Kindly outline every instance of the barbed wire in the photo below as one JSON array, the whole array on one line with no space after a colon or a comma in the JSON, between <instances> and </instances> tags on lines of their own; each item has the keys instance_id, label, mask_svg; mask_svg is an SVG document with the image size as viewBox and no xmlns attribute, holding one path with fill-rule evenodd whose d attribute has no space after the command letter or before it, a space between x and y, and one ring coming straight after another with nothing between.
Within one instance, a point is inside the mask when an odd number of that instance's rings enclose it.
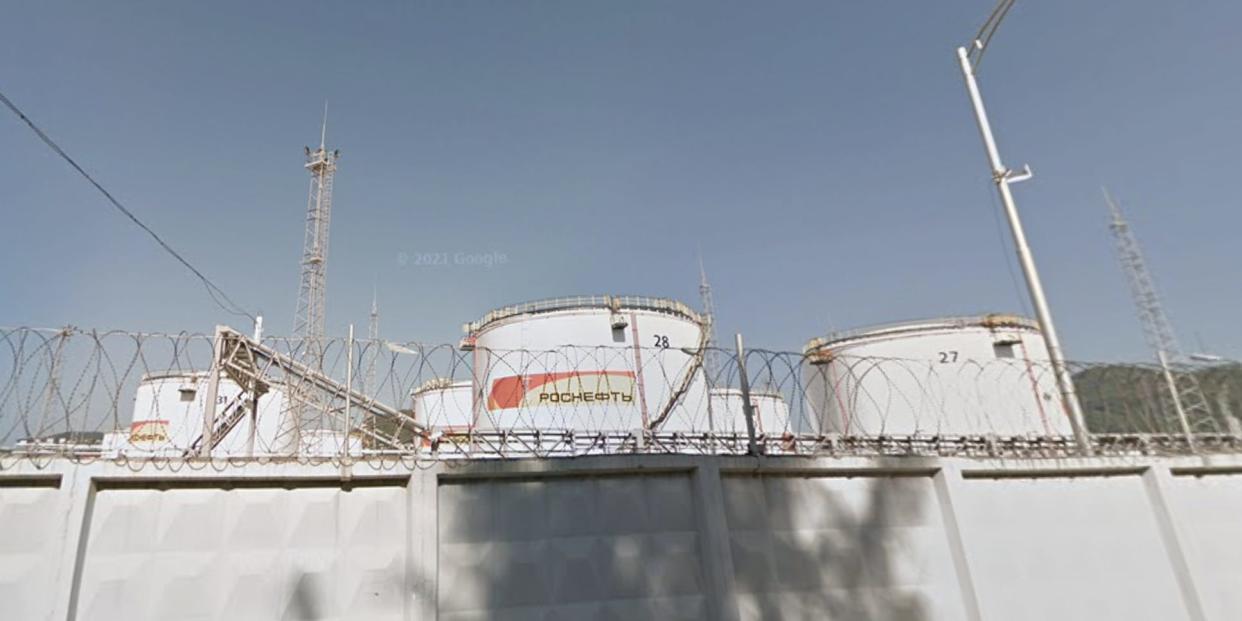
<instances>
[{"instance_id":1,"label":"barbed wire","mask_svg":"<svg viewBox=\"0 0 1242 621\"><path fill-rule=\"evenodd\" d=\"M305 340L270 336L257 343L236 334L158 333L0 327L0 446L7 457L60 455L83 459L188 461L218 459L272 459L412 461L632 453L744 454L750 449L740 369L735 351L629 345L513 350L371 340L321 339L322 364L314 369L299 364ZM906 359L814 354L756 349L744 352L757 447L770 454L831 454L976 453L1073 454L1073 441L1050 364L1039 359ZM1192 369L1213 402L1210 415L1191 421L1197 447L1184 438L1159 366L1141 363L1070 363L1089 429L1096 444L1122 451L1239 450L1236 414L1242 394L1242 364L1230 361ZM720 362L709 370L701 362L710 353Z\"/></svg>"}]
</instances>

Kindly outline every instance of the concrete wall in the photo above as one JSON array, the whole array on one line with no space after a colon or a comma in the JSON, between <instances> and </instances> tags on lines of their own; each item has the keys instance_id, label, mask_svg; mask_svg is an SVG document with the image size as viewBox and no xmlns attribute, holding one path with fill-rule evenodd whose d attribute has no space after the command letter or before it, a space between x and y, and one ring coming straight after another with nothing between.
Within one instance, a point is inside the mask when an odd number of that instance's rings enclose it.
<instances>
[{"instance_id":1,"label":"concrete wall","mask_svg":"<svg viewBox=\"0 0 1242 621\"><path fill-rule=\"evenodd\" d=\"M17 619L521 619L1038 619L1233 619L1242 601L1242 456L1209 459L1136 457L1071 460L772 458L630 456L555 460L398 465L196 464L0 462L0 617Z\"/></svg>"}]
</instances>

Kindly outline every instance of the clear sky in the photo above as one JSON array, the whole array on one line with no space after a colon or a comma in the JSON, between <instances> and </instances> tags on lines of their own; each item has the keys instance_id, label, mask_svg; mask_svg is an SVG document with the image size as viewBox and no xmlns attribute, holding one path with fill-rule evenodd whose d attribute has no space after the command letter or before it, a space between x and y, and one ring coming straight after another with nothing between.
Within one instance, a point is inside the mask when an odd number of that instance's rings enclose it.
<instances>
[{"instance_id":1,"label":"clear sky","mask_svg":"<svg viewBox=\"0 0 1242 621\"><path fill-rule=\"evenodd\" d=\"M816 2L559 2L317 3L9 2L0 25L0 87L102 182L241 304L266 316L269 334L288 333L295 308L307 188L303 146L317 143L323 101L330 100L329 143L343 152L337 177L327 288L328 332L342 335L350 321L364 332L373 284L379 291L383 336L394 340L457 341L461 324L509 302L572 294L625 293L676 297L697 305L696 246L702 247L723 333L742 332L752 346L792 350L825 331L918 317L1025 309L1026 302L954 55L992 8L991 2ZM981 68L981 83L1007 164L1031 163L1037 177L1015 189L1068 353L1074 359L1148 358L1106 225L1101 183L1120 198L1145 248L1185 347L1242 357L1238 176L1242 166L1242 3L1232 0L1181 2L1026 0L1012 11ZM212 304L203 289L8 113L0 109L0 324L208 332L216 322L248 327ZM446 253L448 265L416 265L419 253ZM464 263L502 255L506 262L489 268Z\"/></svg>"}]
</instances>

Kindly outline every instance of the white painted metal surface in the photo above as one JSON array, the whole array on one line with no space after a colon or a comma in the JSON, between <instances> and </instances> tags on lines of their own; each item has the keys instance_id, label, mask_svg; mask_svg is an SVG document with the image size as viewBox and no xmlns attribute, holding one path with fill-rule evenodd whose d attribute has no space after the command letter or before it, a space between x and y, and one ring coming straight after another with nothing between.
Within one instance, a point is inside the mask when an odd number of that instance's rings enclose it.
<instances>
[{"instance_id":1,"label":"white painted metal surface","mask_svg":"<svg viewBox=\"0 0 1242 621\"><path fill-rule=\"evenodd\" d=\"M468 431L473 425L473 381L454 381L435 379L415 390L413 394L413 407L415 418L428 427L446 432L459 432Z\"/></svg>"},{"instance_id":2,"label":"white painted metal surface","mask_svg":"<svg viewBox=\"0 0 1242 621\"><path fill-rule=\"evenodd\" d=\"M805 347L806 361L803 371L807 404L812 420L823 433L955 435L976 434L1017 435L1067 435L1071 430L1058 398L1054 371L1049 367L1041 333L1031 320L1005 314L902 323L870 328L810 341Z\"/></svg>"},{"instance_id":3,"label":"white painted metal surface","mask_svg":"<svg viewBox=\"0 0 1242 621\"><path fill-rule=\"evenodd\" d=\"M564 429L590 431L623 430L656 427L665 430L706 429L706 388L702 372L700 352L706 338L700 316L680 303L660 299L601 296L542 301L498 310L465 328L475 348L475 374L482 398L475 405L475 420L481 429Z\"/></svg>"},{"instance_id":4,"label":"white painted metal surface","mask_svg":"<svg viewBox=\"0 0 1242 621\"><path fill-rule=\"evenodd\" d=\"M1029 179L1032 175L1029 165L1021 172L1007 168L1002 161L976 79L976 66L989 41L1014 0L1003 0L994 16L971 44L971 52L964 47L957 48L957 55L988 160L990 171L1000 197L1041 332L1046 338L1044 343L1048 358L1061 399L1061 406L1068 414L1072 429L1084 454L1090 454L1091 450L1081 409L1070 372L1065 363L1063 352L1034 258L1028 243L1012 192L1011 184Z\"/></svg>"},{"instance_id":5,"label":"white painted metal surface","mask_svg":"<svg viewBox=\"0 0 1242 621\"><path fill-rule=\"evenodd\" d=\"M757 434L780 435L791 431L789 407L782 395L776 392L751 389L751 402L754 414ZM712 388L710 392L712 407L713 431L739 433L746 434L746 426L742 404L742 391L734 388Z\"/></svg>"},{"instance_id":6,"label":"white painted metal surface","mask_svg":"<svg viewBox=\"0 0 1242 621\"><path fill-rule=\"evenodd\" d=\"M341 431L324 429L314 429L312 430L303 430L300 435L300 448L299 455L314 457L328 457L340 455L346 451L346 440L347 434ZM348 434L348 454L353 455L360 455L363 447L362 438L354 434Z\"/></svg>"},{"instance_id":7,"label":"white painted metal surface","mask_svg":"<svg viewBox=\"0 0 1242 621\"><path fill-rule=\"evenodd\" d=\"M209 383L207 373L172 373L147 376L139 384L136 390L131 424L125 441L115 448L126 454L181 455L202 432ZM257 422L252 425L249 417L242 419L217 446L213 453L223 455L246 455L252 429L255 435L254 450L256 454L272 454L286 449L279 437L280 420L284 412L284 394L279 389L273 388L259 399ZM242 388L227 378L221 378L216 398L218 420L239 404Z\"/></svg>"}]
</instances>

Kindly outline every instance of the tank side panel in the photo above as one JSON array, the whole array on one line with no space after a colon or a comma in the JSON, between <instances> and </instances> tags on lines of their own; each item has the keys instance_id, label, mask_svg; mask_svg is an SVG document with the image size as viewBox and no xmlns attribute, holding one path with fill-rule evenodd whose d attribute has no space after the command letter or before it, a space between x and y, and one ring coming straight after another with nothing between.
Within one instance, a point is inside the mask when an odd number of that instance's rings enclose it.
<instances>
[{"instance_id":1,"label":"tank side panel","mask_svg":"<svg viewBox=\"0 0 1242 621\"><path fill-rule=\"evenodd\" d=\"M570 429L588 431L640 429L644 408L652 419L660 414L684 382L688 386L664 427L668 431L706 426L705 383L684 348L697 349L701 332L697 324L687 320L653 313L633 313L637 325L614 331L608 312L582 311L525 317L491 327L478 336L476 348L486 351L480 427L492 429Z\"/></svg>"},{"instance_id":2,"label":"tank side panel","mask_svg":"<svg viewBox=\"0 0 1242 621\"><path fill-rule=\"evenodd\" d=\"M828 363L803 367L808 405L826 432L857 434L928 434L1066 435L1069 421L1060 413L1054 379L1044 359L1024 359L1028 352L1043 352L1042 337L1027 331L970 327L864 340L832 348L835 357Z\"/></svg>"},{"instance_id":3,"label":"tank side panel","mask_svg":"<svg viewBox=\"0 0 1242 621\"><path fill-rule=\"evenodd\" d=\"M179 455L201 435L209 381L200 377L167 377L140 384L136 390L132 420L122 452L134 455ZM260 454L280 452L285 447L278 437L280 419L283 413L284 395L280 390L272 390L260 398L255 431L255 453ZM246 455L248 448L251 422L248 417L238 423L225 438L219 439L214 454L227 455ZM241 387L229 379L221 379L218 386L216 415L219 420L242 393Z\"/></svg>"},{"instance_id":4,"label":"tank side panel","mask_svg":"<svg viewBox=\"0 0 1242 621\"><path fill-rule=\"evenodd\" d=\"M779 435L791 431L789 417L789 407L783 398L771 395L752 395L752 402L756 419L756 434ZM712 413L716 431L731 433L743 433L747 432L742 398L739 392L730 391L712 393Z\"/></svg>"},{"instance_id":5,"label":"tank side panel","mask_svg":"<svg viewBox=\"0 0 1242 621\"><path fill-rule=\"evenodd\" d=\"M419 419L432 428L458 430L468 429L471 425L473 415L471 386L467 384L446 389L434 389L421 392L414 396L414 409Z\"/></svg>"}]
</instances>

